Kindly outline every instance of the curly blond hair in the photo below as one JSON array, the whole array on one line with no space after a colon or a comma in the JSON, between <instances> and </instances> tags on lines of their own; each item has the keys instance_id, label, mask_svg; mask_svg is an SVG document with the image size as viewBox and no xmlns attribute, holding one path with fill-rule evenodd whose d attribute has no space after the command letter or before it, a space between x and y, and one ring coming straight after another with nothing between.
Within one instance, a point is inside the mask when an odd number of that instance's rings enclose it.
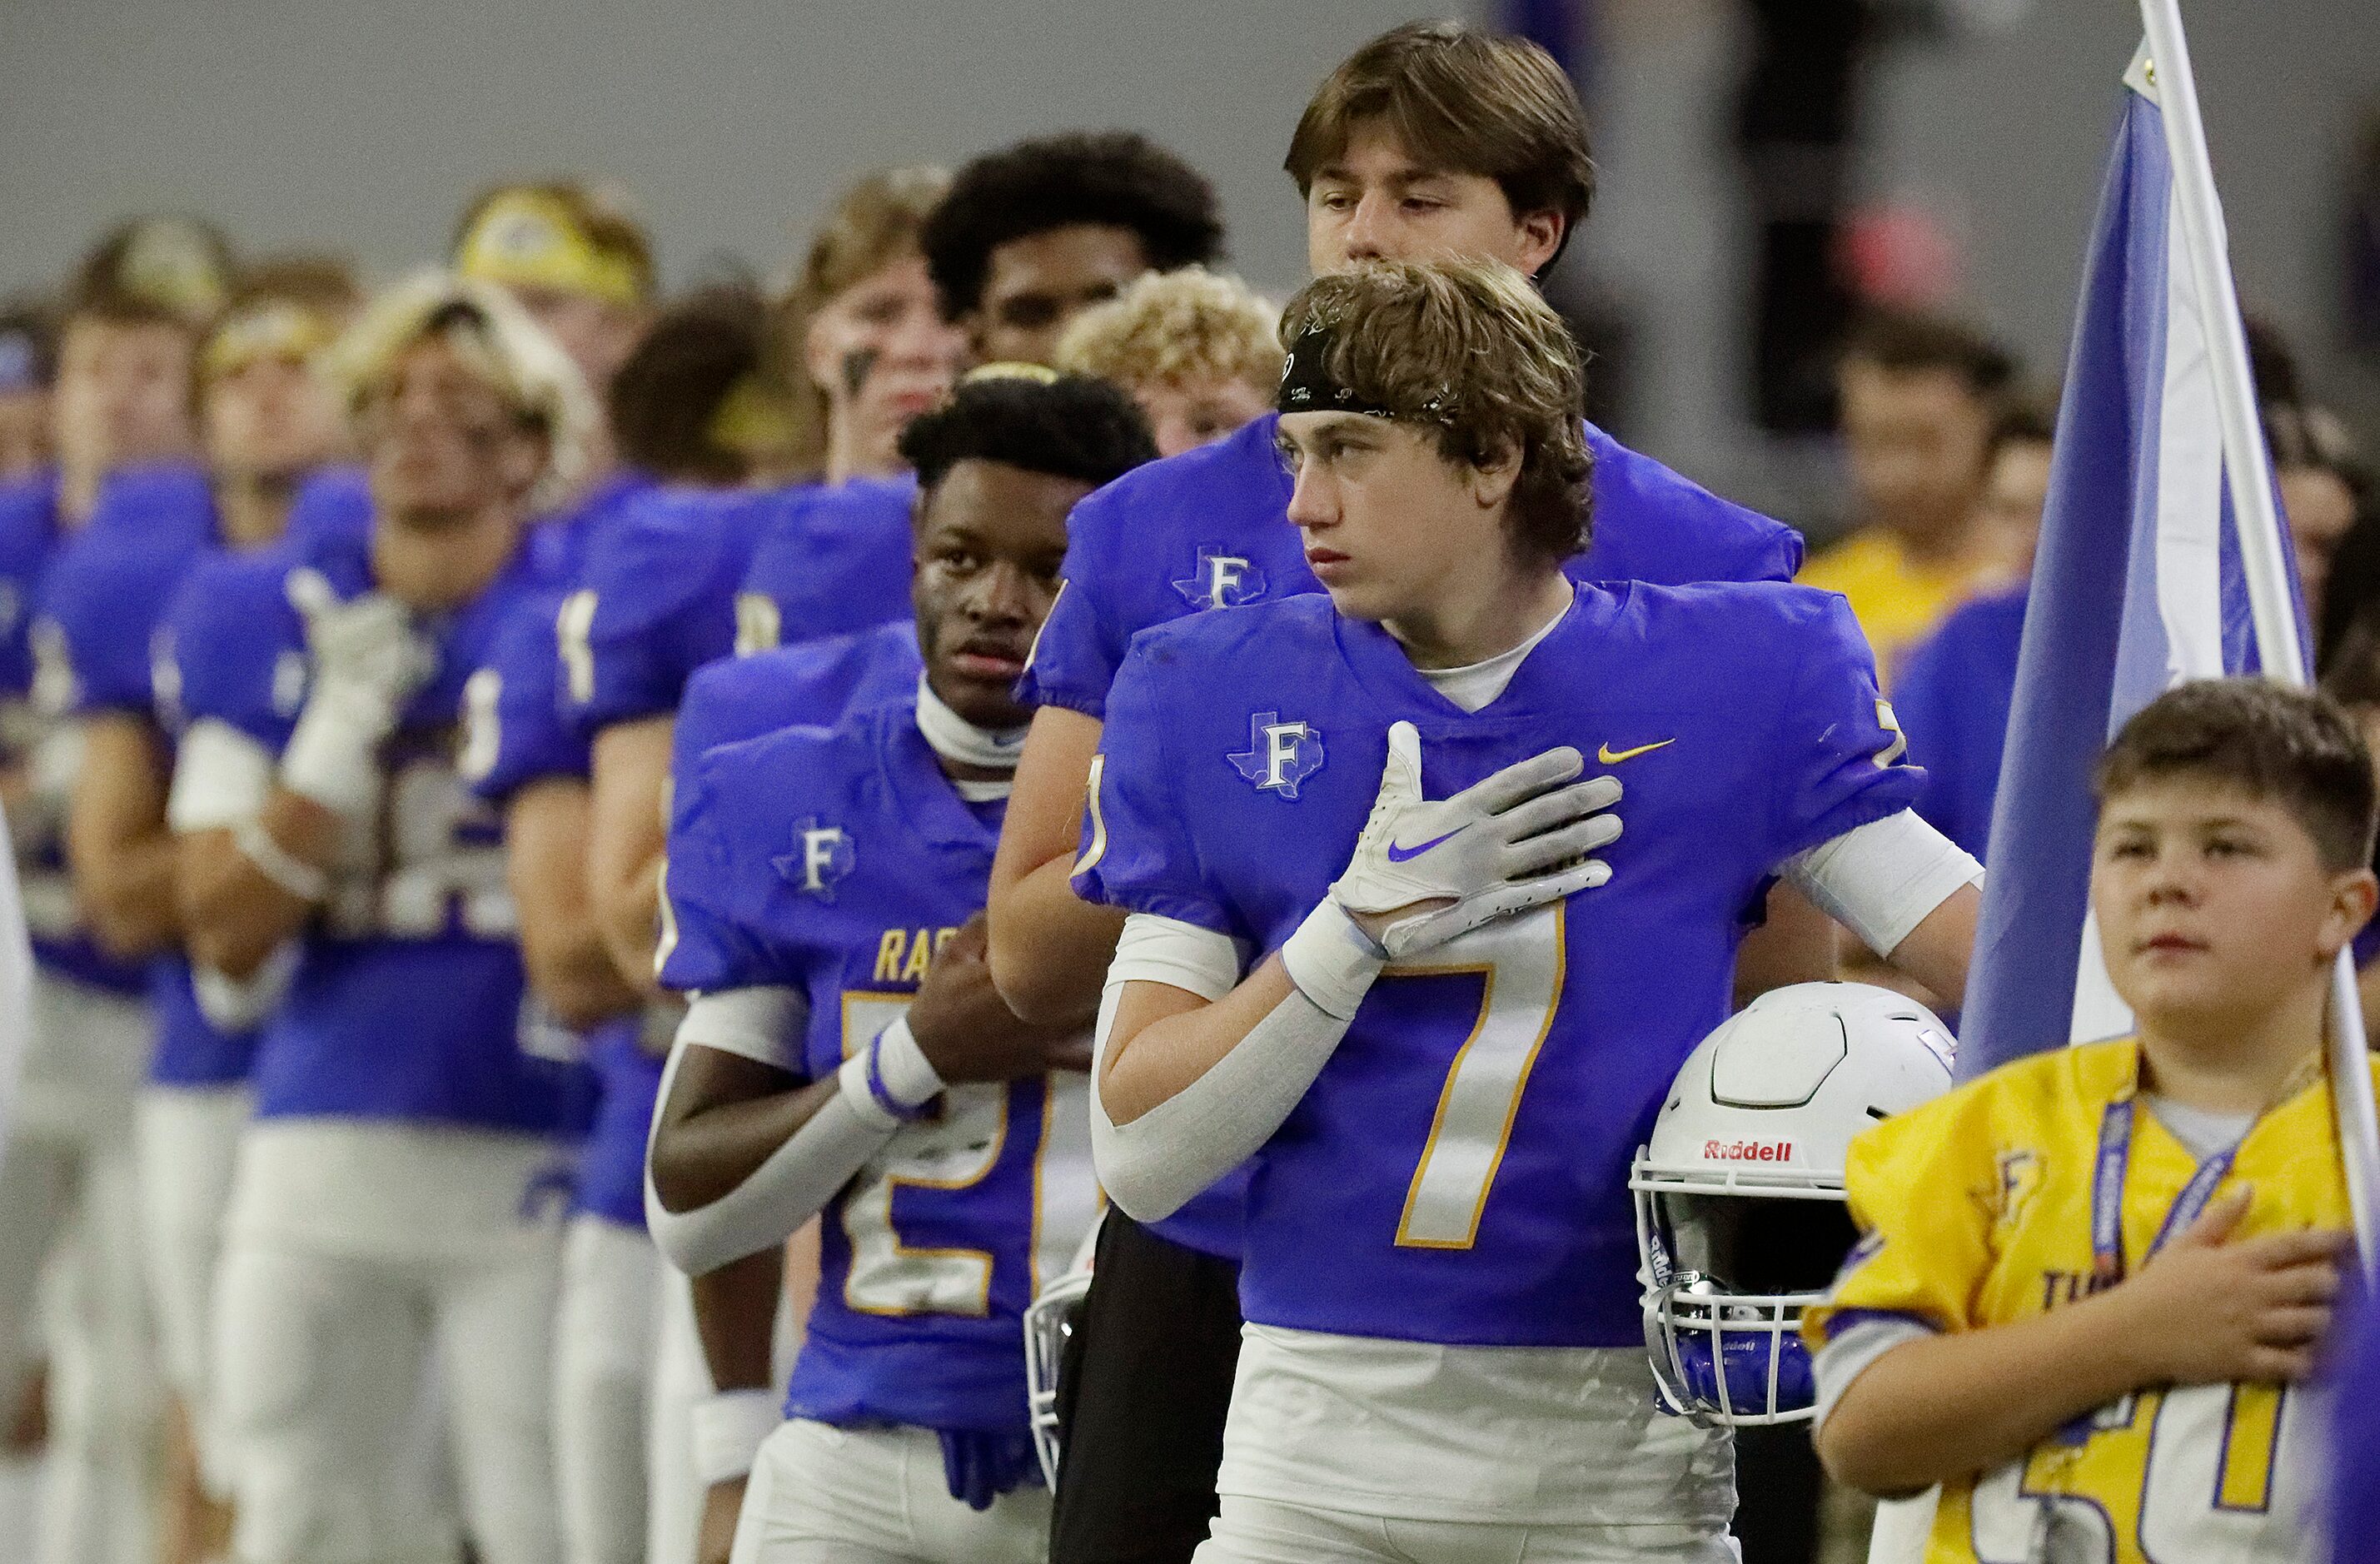
<instances>
[{"instance_id":1,"label":"curly blond hair","mask_svg":"<svg viewBox=\"0 0 2380 1564\"><path fill-rule=\"evenodd\" d=\"M432 268L416 273L379 293L324 356L322 369L344 398L351 416L414 344L445 334L466 352L475 370L501 394L516 416L544 437L548 449L545 470L528 497L533 509L550 509L569 494L586 470L600 413L575 362L504 289Z\"/></svg>"},{"instance_id":2,"label":"curly blond hair","mask_svg":"<svg viewBox=\"0 0 2380 1564\"><path fill-rule=\"evenodd\" d=\"M1064 330L1052 357L1062 370L1106 380L1125 388L1226 380L1245 382L1269 398L1279 382L1282 358L1277 308L1234 275L1212 273L1195 264L1173 272L1145 273L1112 299L1081 312Z\"/></svg>"}]
</instances>

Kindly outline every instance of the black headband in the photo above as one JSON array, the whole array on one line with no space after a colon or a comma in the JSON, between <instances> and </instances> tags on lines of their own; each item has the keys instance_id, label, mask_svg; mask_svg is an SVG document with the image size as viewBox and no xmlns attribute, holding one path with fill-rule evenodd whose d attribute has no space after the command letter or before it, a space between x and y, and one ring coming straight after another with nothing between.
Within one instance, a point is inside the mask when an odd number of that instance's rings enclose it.
<instances>
[{"instance_id":1,"label":"black headband","mask_svg":"<svg viewBox=\"0 0 2380 1564\"><path fill-rule=\"evenodd\" d=\"M1278 413L1339 412L1386 418L1444 421L1452 398L1441 393L1415 412L1406 412L1374 402L1337 381L1328 369L1328 359L1336 336L1328 327L1312 323L1293 339L1277 394L1276 406Z\"/></svg>"}]
</instances>

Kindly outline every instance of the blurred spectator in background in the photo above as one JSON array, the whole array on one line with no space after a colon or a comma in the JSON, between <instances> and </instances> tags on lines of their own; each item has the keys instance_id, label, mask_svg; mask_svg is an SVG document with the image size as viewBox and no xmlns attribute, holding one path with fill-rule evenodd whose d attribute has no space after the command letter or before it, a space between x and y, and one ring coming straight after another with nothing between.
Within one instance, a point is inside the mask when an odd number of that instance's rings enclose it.
<instances>
[{"instance_id":1,"label":"blurred spectator in background","mask_svg":"<svg viewBox=\"0 0 2380 1564\"><path fill-rule=\"evenodd\" d=\"M42 304L29 297L0 304L0 485L31 478L49 462L51 451L51 386L55 370L55 335L48 311Z\"/></svg>"},{"instance_id":2,"label":"blurred spectator in background","mask_svg":"<svg viewBox=\"0 0 2380 1564\"><path fill-rule=\"evenodd\" d=\"M192 395L196 349L231 294L233 273L229 248L217 231L192 219L165 217L131 220L106 235L80 265L58 336L53 416L58 477L57 509L69 526L88 515L103 479L116 468L188 458L196 446Z\"/></svg>"},{"instance_id":3,"label":"blurred spectator in background","mask_svg":"<svg viewBox=\"0 0 2380 1564\"><path fill-rule=\"evenodd\" d=\"M1950 319L1908 312L1875 315L1855 332L1840 362L1841 425L1856 505L1857 530L1812 560L1801 574L1803 583L1846 596L1876 653L1880 676L1889 689L1900 653L1930 632L1948 612L1995 577L1992 536L1980 518L1994 424L2014 369L2008 353L1973 326Z\"/></svg>"},{"instance_id":4,"label":"blurred spectator in background","mask_svg":"<svg viewBox=\"0 0 2380 1564\"><path fill-rule=\"evenodd\" d=\"M2380 758L2380 604L2367 602L2362 611L2346 625L2335 644L2326 648L2326 666L2320 681L2321 688L2348 709L2376 757ZM2351 946L2361 977L2363 1008L2368 1018L2380 1003L2380 919L2375 919L2358 934ZM2375 848L2374 862L2380 864L2380 848Z\"/></svg>"},{"instance_id":5,"label":"blurred spectator in background","mask_svg":"<svg viewBox=\"0 0 2380 1564\"><path fill-rule=\"evenodd\" d=\"M503 286L575 360L591 391L599 394L634 347L650 318L656 272L650 237L616 194L575 180L498 185L476 197L464 212L454 244L454 263L458 274Z\"/></svg>"},{"instance_id":6,"label":"blurred spectator in background","mask_svg":"<svg viewBox=\"0 0 2380 1564\"><path fill-rule=\"evenodd\" d=\"M639 340L651 319L657 280L651 241L617 193L582 181L506 183L485 190L469 203L458 224L453 248L453 267L461 276L503 286L576 362L589 391L599 399ZM613 455L605 441L593 451L583 482L597 485L612 467Z\"/></svg>"},{"instance_id":7,"label":"blurred spectator in background","mask_svg":"<svg viewBox=\"0 0 2380 1564\"><path fill-rule=\"evenodd\" d=\"M1137 134L1074 132L1030 139L977 158L962 168L926 229L923 245L945 317L965 330L976 361L1050 362L1060 334L1075 313L1114 296L1139 273L1215 262L1222 256L1223 231L1216 193L1206 177L1172 152Z\"/></svg>"},{"instance_id":8,"label":"blurred spectator in background","mask_svg":"<svg viewBox=\"0 0 2380 1564\"><path fill-rule=\"evenodd\" d=\"M1984 857L2014 685L2031 568L2049 483L2056 406L2050 399L2010 397L1993 427L1985 488L1976 521L1984 544L2018 584L1980 596L1951 612L1935 634L1908 649L1891 699L1914 762L1925 768L1925 781L1916 806L1920 815L1979 859Z\"/></svg>"},{"instance_id":9,"label":"blurred spectator in background","mask_svg":"<svg viewBox=\"0 0 2380 1564\"><path fill-rule=\"evenodd\" d=\"M928 220L949 188L949 176L939 167L911 166L876 170L847 187L820 224L782 303L777 346L791 360L786 373L794 427L788 478L839 483L856 477L887 477L904 471L896 442L909 421L941 400L956 372L965 340L941 316L921 241Z\"/></svg>"},{"instance_id":10,"label":"blurred spectator in background","mask_svg":"<svg viewBox=\"0 0 2380 1564\"><path fill-rule=\"evenodd\" d=\"M1282 370L1277 308L1238 279L1192 265L1174 272L1143 274L1115 298L1080 313L1059 338L1053 364L1061 370L1105 380L1128 391L1147 417L1161 456L1172 456L1231 433L1269 409Z\"/></svg>"}]
</instances>

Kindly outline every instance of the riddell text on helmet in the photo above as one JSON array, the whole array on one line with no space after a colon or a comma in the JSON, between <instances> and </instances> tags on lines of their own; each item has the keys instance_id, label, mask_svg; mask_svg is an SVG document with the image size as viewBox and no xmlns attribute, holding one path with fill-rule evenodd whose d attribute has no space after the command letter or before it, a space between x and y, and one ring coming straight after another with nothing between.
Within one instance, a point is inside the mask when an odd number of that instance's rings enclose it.
<instances>
[{"instance_id":1,"label":"riddell text on helmet","mask_svg":"<svg viewBox=\"0 0 2380 1564\"><path fill-rule=\"evenodd\" d=\"M1793 1143L1789 1140L1774 1142L1742 1141L1726 1142L1706 1141L1703 1152L1704 1158L1718 1160L1778 1162L1792 1160Z\"/></svg>"}]
</instances>

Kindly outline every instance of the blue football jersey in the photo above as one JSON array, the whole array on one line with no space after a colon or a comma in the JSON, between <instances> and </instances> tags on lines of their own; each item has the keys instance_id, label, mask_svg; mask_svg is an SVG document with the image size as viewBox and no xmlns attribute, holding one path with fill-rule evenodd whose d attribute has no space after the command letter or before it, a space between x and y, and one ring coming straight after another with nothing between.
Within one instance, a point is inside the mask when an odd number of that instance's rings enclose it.
<instances>
[{"instance_id":1,"label":"blue football jersey","mask_svg":"<svg viewBox=\"0 0 2380 1564\"><path fill-rule=\"evenodd\" d=\"M848 711L889 702L913 702L921 664L913 624L902 620L844 636L832 637L716 662L698 672L689 683L674 728L673 795L681 800L689 795L698 764L714 747L799 724L832 726Z\"/></svg>"},{"instance_id":2,"label":"blue football jersey","mask_svg":"<svg viewBox=\"0 0 2380 1564\"><path fill-rule=\"evenodd\" d=\"M305 935L302 959L282 1008L264 1026L254 1072L261 1115L402 1119L535 1133L562 1133L582 1127L588 1082L582 1066L527 1053L521 1046L524 986L497 812L468 792L458 771L464 684L486 661L511 613L544 588L524 552L478 600L425 625L438 654L437 672L415 696L382 752L390 779L378 819L351 837L333 872L333 894ZM191 721L219 720L276 755L285 744L308 693L309 667L302 621L288 599L289 557L212 559L194 572L175 607L172 632L182 704ZM362 548L329 548L310 562L343 597L368 589L370 565Z\"/></svg>"},{"instance_id":3,"label":"blue football jersey","mask_svg":"<svg viewBox=\"0 0 2380 1564\"><path fill-rule=\"evenodd\" d=\"M1927 778L1916 806L1922 816L1979 861L1985 859L2011 707L2028 592L2022 587L1973 600L1954 612L1930 637L1902 655L1890 697L1910 743L1910 759L1924 768Z\"/></svg>"},{"instance_id":4,"label":"blue football jersey","mask_svg":"<svg viewBox=\"0 0 2380 1564\"><path fill-rule=\"evenodd\" d=\"M580 576L593 539L629 512L643 495L658 487L652 479L631 468L612 473L564 510L538 519L530 528L528 545L533 566L549 580L572 583Z\"/></svg>"},{"instance_id":5,"label":"blue football jersey","mask_svg":"<svg viewBox=\"0 0 2380 1564\"><path fill-rule=\"evenodd\" d=\"M770 522L759 536L736 599L736 650L743 655L909 619L913 552L912 515L917 492L914 476L893 479L866 479L790 491L776 502Z\"/></svg>"},{"instance_id":6,"label":"blue football jersey","mask_svg":"<svg viewBox=\"0 0 2380 1564\"><path fill-rule=\"evenodd\" d=\"M292 500L285 534L288 543L299 553L359 546L368 539L372 514L367 474L360 467L345 465L321 468L302 481Z\"/></svg>"},{"instance_id":7,"label":"blue football jersey","mask_svg":"<svg viewBox=\"0 0 2380 1564\"><path fill-rule=\"evenodd\" d=\"M1033 705L1053 704L1098 716L1131 639L1140 630L1196 612L1317 592L1320 587L1305 562L1303 537L1285 516L1292 485L1275 448L1279 417L1268 414L1224 439L1129 472L1080 502L1069 517L1063 590L1039 637L1018 693ZM1711 494L1588 424L1585 435L1594 461L1591 544L1566 567L1575 580L1679 585L1703 581L1790 580L1800 566L1802 540L1791 528Z\"/></svg>"},{"instance_id":8,"label":"blue football jersey","mask_svg":"<svg viewBox=\"0 0 2380 1564\"><path fill-rule=\"evenodd\" d=\"M219 520L205 477L188 468L168 468L104 485L88 524L59 549L42 582L35 640L62 661L66 708L76 716L115 711L153 721L170 737L178 732L179 712L169 671L159 691L152 672L171 667L165 617L183 579L217 545ZM207 1019L197 1000L188 962L177 951L147 963L147 988L156 1032L147 1076L155 1084L188 1089L225 1085L246 1078L254 1055L255 1032L227 1034Z\"/></svg>"},{"instance_id":9,"label":"blue football jersey","mask_svg":"<svg viewBox=\"0 0 2380 1564\"><path fill-rule=\"evenodd\" d=\"M1112 690L1075 886L1087 898L1197 924L1270 952L1295 928L1346 865L1378 791L1390 723L1404 719L1420 731L1427 796L1441 798L1552 746L1569 744L1625 785L1609 885L1475 931L1382 976L1312 1088L1252 1164L1242 1280L1247 1318L1281 1327L1446 1343L1612 1347L1642 1344L1628 1167L1690 1049L1729 1015L1734 951L1777 867L1796 853L1908 806L1920 782L1886 721L1866 645L1841 599L1789 585L1580 588L1572 607L1488 707L1467 714L1433 690L1379 626L1340 618L1321 595L1187 620L1140 635Z\"/></svg>"},{"instance_id":10,"label":"blue football jersey","mask_svg":"<svg viewBox=\"0 0 2380 1564\"><path fill-rule=\"evenodd\" d=\"M460 761L461 775L477 796L498 806L532 782L555 777L585 779L590 774L589 739L565 719L554 646L555 627L566 593L541 589L523 596L497 630L486 661L470 674L464 686L465 734Z\"/></svg>"},{"instance_id":11,"label":"blue football jersey","mask_svg":"<svg viewBox=\"0 0 2380 1564\"><path fill-rule=\"evenodd\" d=\"M203 475L185 464L164 464L111 474L81 525L68 530L58 516L55 484L36 481L0 498L0 589L9 624L0 667L17 730L11 744L29 763L32 792L14 821L28 922L36 958L55 974L125 994L139 993L147 982L144 965L107 955L81 924L65 860L64 827L83 740L67 720L110 705L147 709L148 626L136 617L152 612L182 565L212 529L212 503ZM67 624L87 628L96 616L121 612L128 634L86 638L80 651L90 666L80 670L68 644ZM119 605L107 598L117 585L131 594Z\"/></svg>"},{"instance_id":12,"label":"blue football jersey","mask_svg":"<svg viewBox=\"0 0 2380 1564\"><path fill-rule=\"evenodd\" d=\"M796 727L712 750L700 763L672 833L662 982L684 990L791 986L808 999L808 1029L785 1049L796 1075L821 1080L904 1012L936 952L985 902L1000 811L962 803L915 725L914 706L893 702L854 713L836 728ZM1082 1076L1051 1076L953 1087L933 1117L902 1130L824 1213L821 1280L789 1389L787 1414L841 1425L883 1421L942 1429L1023 1432L1026 1414L1020 1318L1044 1279L1062 1271L1095 1208Z\"/></svg>"},{"instance_id":13,"label":"blue football jersey","mask_svg":"<svg viewBox=\"0 0 2380 1564\"><path fill-rule=\"evenodd\" d=\"M574 1207L641 1233L645 1231L644 1174L646 1146L666 1059L643 1044L644 1019L632 1015L605 1023L586 1036L584 1049L596 1079L597 1102L589 1133L581 1146L574 1174Z\"/></svg>"},{"instance_id":14,"label":"blue football jersey","mask_svg":"<svg viewBox=\"0 0 2380 1564\"><path fill-rule=\"evenodd\" d=\"M565 712L573 728L590 737L608 726L674 712L693 671L734 650L734 599L759 531L769 520L768 495L657 487L629 502L616 519L590 538L576 588L565 604L556 626Z\"/></svg>"}]
</instances>

